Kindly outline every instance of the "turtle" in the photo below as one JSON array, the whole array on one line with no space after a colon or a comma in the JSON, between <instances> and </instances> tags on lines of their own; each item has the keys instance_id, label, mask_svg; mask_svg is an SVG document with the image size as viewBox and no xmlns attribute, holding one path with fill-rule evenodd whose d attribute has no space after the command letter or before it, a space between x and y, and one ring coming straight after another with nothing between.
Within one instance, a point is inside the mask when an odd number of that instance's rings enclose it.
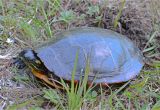
<instances>
[{"instance_id":1,"label":"turtle","mask_svg":"<svg viewBox=\"0 0 160 110\"><path fill-rule=\"evenodd\" d=\"M112 84L116 83L125 82L134 78L138 76L144 64L143 61L143 57L142 53L138 47L127 37L111 30L93 27L76 27L78 28L67 29L69 30L62 31L56 34L54 38L39 46L34 49L28 48L23 50L18 56L19 59L27 65L35 76L43 80L48 84L58 88L62 88L56 84L56 82L49 80L49 74L53 74L53 79L57 80L57 78L61 78L69 82L72 78L72 73L75 63L76 54L78 51L78 58L76 70L74 78L75 81L79 81L80 79L84 77L87 60L89 58L89 66L90 70L88 76L88 82L92 82L98 84Z\"/></svg>"}]
</instances>

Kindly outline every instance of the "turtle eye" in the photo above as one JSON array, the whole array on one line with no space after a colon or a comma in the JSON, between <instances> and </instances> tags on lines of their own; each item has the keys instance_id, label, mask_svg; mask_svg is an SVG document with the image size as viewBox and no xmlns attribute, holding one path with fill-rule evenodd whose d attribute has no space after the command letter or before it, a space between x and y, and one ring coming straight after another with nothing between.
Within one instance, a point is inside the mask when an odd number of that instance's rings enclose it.
<instances>
[{"instance_id":1,"label":"turtle eye","mask_svg":"<svg viewBox=\"0 0 160 110\"><path fill-rule=\"evenodd\" d=\"M40 64L42 63L38 60L35 60L36 64Z\"/></svg>"}]
</instances>

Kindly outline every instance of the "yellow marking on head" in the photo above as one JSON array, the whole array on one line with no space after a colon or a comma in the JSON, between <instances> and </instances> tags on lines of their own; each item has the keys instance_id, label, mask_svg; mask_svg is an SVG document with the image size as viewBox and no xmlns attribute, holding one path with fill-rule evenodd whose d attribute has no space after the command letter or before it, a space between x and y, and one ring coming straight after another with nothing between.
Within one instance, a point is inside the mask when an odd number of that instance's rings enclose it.
<instances>
[{"instance_id":1,"label":"yellow marking on head","mask_svg":"<svg viewBox=\"0 0 160 110\"><path fill-rule=\"evenodd\" d=\"M36 64L40 64L42 63L38 60L35 60Z\"/></svg>"}]
</instances>

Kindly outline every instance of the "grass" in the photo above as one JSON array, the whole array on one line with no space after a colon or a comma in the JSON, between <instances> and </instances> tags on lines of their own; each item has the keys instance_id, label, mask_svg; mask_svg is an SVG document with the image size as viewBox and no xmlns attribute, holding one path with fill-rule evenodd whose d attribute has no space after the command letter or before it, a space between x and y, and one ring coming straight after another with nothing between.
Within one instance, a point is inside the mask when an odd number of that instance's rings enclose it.
<instances>
[{"instance_id":1,"label":"grass","mask_svg":"<svg viewBox=\"0 0 160 110\"><path fill-rule=\"evenodd\" d=\"M87 83L89 72L90 72L89 59L87 61L85 72L84 78L81 80L80 80L79 84L75 84L74 79L76 78L74 78L76 73L78 61L79 60L78 58L79 52L76 53L76 54L74 66L73 73L72 71L71 87L69 87L69 85L65 83L66 82L62 79L61 78L61 83L65 89L66 93L66 99L62 98L64 97L62 96L55 91L51 89L47 90L45 88L44 93L45 95L44 96L45 98L50 100L52 103L56 104L56 109L62 109L73 110L77 110L81 109L82 106L84 102L85 101L89 99L92 99L96 97L97 95L98 94L94 91L92 91L92 90L94 86L92 87L87 88ZM63 104L66 100L66 103L67 102L65 107Z\"/></svg>"},{"instance_id":2,"label":"grass","mask_svg":"<svg viewBox=\"0 0 160 110\"><path fill-rule=\"evenodd\" d=\"M126 1L127 0L123 0L122 3L122 4L116 17L114 21L114 28L117 28L118 24L119 21L122 14L122 11L125 5Z\"/></svg>"},{"instance_id":3,"label":"grass","mask_svg":"<svg viewBox=\"0 0 160 110\"><path fill-rule=\"evenodd\" d=\"M66 107L70 110L76 110L80 109L83 103L84 98L88 91L90 91L90 89L86 90L87 85L88 75L90 70L89 69L89 59L87 62L86 66L85 75L83 81L80 81L79 85L75 85L74 81L75 77L74 79L76 73L78 61L78 57L79 53L78 51L76 54L75 63L73 64L75 64L73 69L71 83L71 88L67 86L65 82L64 82L62 78L62 84L65 89L67 92L67 100L68 104L67 102L68 107Z\"/></svg>"},{"instance_id":4,"label":"grass","mask_svg":"<svg viewBox=\"0 0 160 110\"><path fill-rule=\"evenodd\" d=\"M158 110L160 105L160 80L160 63L159 59L160 51L160 44L159 40L160 32L160 28L159 21L160 17L159 13L160 11L159 4L155 1L143 2L138 4L123 0L124 1L116 2L96 3L96 4L90 1L85 1L59 0L41 0L41 2L37 1L28 1L7 0L9 1L0 0L0 34L0 48L4 44L7 38L12 37L18 39L18 46L12 45L7 45L4 49L0 49L0 53L6 54L13 46L17 48L13 51L18 54L18 50L29 46L33 47L55 36L53 35L58 31L68 29L73 27L86 26L92 26L112 29L126 35L136 43L143 52L144 56L146 59L146 64L141 72L140 76L136 79L128 82L119 88L114 87L104 88L100 87L97 91L91 88L87 89L86 85L88 74L90 70L89 65L89 58L86 67L84 80L82 80L78 86L73 81L76 68L76 63L78 59L78 53L75 59L74 69L72 75L71 88L62 80L62 84L67 92L61 91L40 85L41 82L36 80L32 75L20 75L16 73L18 72L15 68L9 69L8 76L4 76L0 78L1 83L0 86L1 87L0 92L1 93L0 97L0 107L4 107L1 109L34 109L32 110L41 109L49 109L53 108L58 109L66 109L70 110L81 109L94 110L92 109L113 110ZM124 91L124 89L129 82L131 84ZM4 62L0 61L0 69L3 64ZM9 80L10 77L15 80ZM147 7L143 6L147 4ZM118 31L120 27L121 31ZM11 85L7 85L11 83Z\"/></svg>"}]
</instances>

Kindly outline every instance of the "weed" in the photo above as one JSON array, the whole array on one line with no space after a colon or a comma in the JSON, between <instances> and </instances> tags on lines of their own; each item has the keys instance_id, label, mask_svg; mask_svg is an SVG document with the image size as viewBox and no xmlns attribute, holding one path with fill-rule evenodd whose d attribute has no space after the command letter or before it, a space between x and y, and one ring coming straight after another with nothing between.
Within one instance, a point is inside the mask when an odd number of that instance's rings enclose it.
<instances>
[{"instance_id":1,"label":"weed","mask_svg":"<svg viewBox=\"0 0 160 110\"><path fill-rule=\"evenodd\" d=\"M88 9L87 13L90 17L94 15L95 14L99 14L100 12L99 6L95 5L96 6L92 6L88 7Z\"/></svg>"},{"instance_id":2,"label":"weed","mask_svg":"<svg viewBox=\"0 0 160 110\"><path fill-rule=\"evenodd\" d=\"M72 21L74 21L75 17L76 17L73 11L71 10L67 11L62 11L60 14L59 20L64 22L68 24L69 23Z\"/></svg>"}]
</instances>

